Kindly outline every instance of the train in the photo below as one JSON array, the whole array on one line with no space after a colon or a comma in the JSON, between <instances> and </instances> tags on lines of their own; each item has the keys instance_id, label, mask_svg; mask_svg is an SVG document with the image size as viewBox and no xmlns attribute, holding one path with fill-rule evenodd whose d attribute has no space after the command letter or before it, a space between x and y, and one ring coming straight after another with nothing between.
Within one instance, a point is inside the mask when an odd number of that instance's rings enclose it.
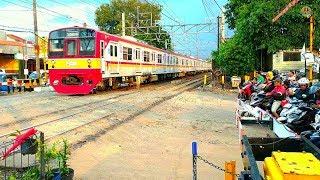
<instances>
[{"instance_id":1,"label":"train","mask_svg":"<svg viewBox=\"0 0 320 180\"><path fill-rule=\"evenodd\" d=\"M107 33L106 32L85 27L69 27L54 30L49 33L48 44L48 67L50 84L57 93L68 95L83 94L81 95L89 94L99 89L115 88L120 84L124 82L130 83L158 81L169 77L173 78L211 70L211 63L189 56L184 55L171 51L160 49L129 36L119 36Z\"/></svg>"}]
</instances>

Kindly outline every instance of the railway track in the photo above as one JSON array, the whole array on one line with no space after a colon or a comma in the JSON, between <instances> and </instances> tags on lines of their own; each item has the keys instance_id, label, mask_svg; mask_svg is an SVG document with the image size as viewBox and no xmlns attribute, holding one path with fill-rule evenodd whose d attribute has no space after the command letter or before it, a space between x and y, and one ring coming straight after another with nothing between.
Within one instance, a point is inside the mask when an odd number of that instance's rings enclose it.
<instances>
[{"instance_id":1,"label":"railway track","mask_svg":"<svg viewBox=\"0 0 320 180\"><path fill-rule=\"evenodd\" d=\"M120 126L133 120L137 117L147 112L158 105L167 101L179 95L184 92L195 88L202 84L201 79L199 79L187 84L185 87L181 88L177 92L173 93L169 93L159 98L155 101L149 103L144 107L137 110L122 118L115 120L111 118L111 117L120 112L122 112L131 107L136 105L132 105L128 107L117 109L118 112L111 112L101 117L87 122L81 125L58 133L48 137L45 139L50 141L64 136L65 137L75 136L77 136L73 138L78 140L72 142L72 148L75 149L79 148L83 145L89 142L95 141L95 139ZM96 129L94 133L86 133L86 129L92 129L92 128ZM79 133L76 132L81 132L83 138L79 139ZM90 125L94 125L93 127Z\"/></svg>"},{"instance_id":2,"label":"railway track","mask_svg":"<svg viewBox=\"0 0 320 180\"><path fill-rule=\"evenodd\" d=\"M82 128L82 127L87 126L96 122L108 119L118 112L124 111L134 107L138 104L132 104L129 106L122 108L116 108L111 111L106 112L102 109L112 109L112 105L120 102L121 98L125 97L128 98L133 98L138 96L142 92L138 91L139 92L133 92L125 93L111 97L71 107L72 108L58 110L48 113L37 115L31 118L21 119L15 122L11 122L0 125L0 133L7 132L20 123L24 123L33 124L30 126L23 129L27 129L31 127L36 127L36 128L45 132L48 139L54 139L54 137L60 136ZM177 83L177 86L170 88L166 87L171 83L165 83L161 85L156 87L157 89L161 88L166 90L166 93L179 90L184 87L188 87L200 82L202 78L199 78L190 82L190 81L183 80L183 82ZM164 96L159 100L155 101L149 106L141 111L137 111L138 114L134 113L129 119L131 119L135 117L160 103L165 99L169 98L170 99L178 95L180 93L172 95ZM95 115L90 116L90 112L94 111L98 111ZM45 117L47 119L51 119L43 122L39 122ZM0 137L1 138L5 137L11 133L7 133ZM60 130L58 131L53 129L51 130L49 129L53 127ZM62 116L57 116L56 118L57 114L65 114ZM66 123L68 124L68 128L64 128ZM47 117L52 115L56 115L52 118ZM143 89L148 91L148 88ZM72 113L67 113L72 110ZM63 131L60 129L67 129ZM88 120L82 120L84 119L90 119ZM184 89L181 93L185 91ZM129 121L126 120L122 122ZM101 113L98 112L102 111Z\"/></svg>"}]
</instances>

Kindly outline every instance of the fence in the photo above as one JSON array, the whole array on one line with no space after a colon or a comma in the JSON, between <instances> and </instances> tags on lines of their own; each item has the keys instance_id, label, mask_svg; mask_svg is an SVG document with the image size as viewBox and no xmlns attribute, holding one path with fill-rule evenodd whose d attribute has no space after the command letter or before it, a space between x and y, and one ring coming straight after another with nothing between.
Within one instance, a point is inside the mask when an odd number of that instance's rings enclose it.
<instances>
[{"instance_id":1,"label":"fence","mask_svg":"<svg viewBox=\"0 0 320 180\"><path fill-rule=\"evenodd\" d=\"M34 88L40 86L40 81L37 79L33 80L27 79L19 79L15 80L9 80L5 82L0 82L0 88L1 94L12 94L15 92L20 92L29 91L27 92L33 91Z\"/></svg>"},{"instance_id":2,"label":"fence","mask_svg":"<svg viewBox=\"0 0 320 180\"><path fill-rule=\"evenodd\" d=\"M30 135L30 137L27 137L26 134L17 134L15 139L6 140L8 136L2 136L2 143L0 144L0 148L2 153L2 157L0 165L0 178L5 180L10 179L28 179L32 176L33 170L40 170L39 175L40 173L40 179L45 179L45 175L44 170L45 166L44 159L44 133L38 131ZM29 176L25 173L28 172Z\"/></svg>"},{"instance_id":3,"label":"fence","mask_svg":"<svg viewBox=\"0 0 320 180\"><path fill-rule=\"evenodd\" d=\"M198 149L197 144L196 142L192 142L192 147L193 171L193 180L197 180L197 164L199 159L202 163L203 162L213 168L221 171L224 172L226 180L235 180L237 176L238 177L240 178L240 175L235 173L236 172L236 168L235 161L226 162L225 167L226 168L223 168L207 160L203 157L198 154Z\"/></svg>"}]
</instances>

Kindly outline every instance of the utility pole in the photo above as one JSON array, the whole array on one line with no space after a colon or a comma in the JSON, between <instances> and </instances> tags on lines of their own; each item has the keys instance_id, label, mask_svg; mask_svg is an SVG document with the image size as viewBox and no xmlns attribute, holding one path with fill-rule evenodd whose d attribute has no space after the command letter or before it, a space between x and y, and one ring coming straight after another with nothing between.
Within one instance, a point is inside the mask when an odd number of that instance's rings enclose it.
<instances>
[{"instance_id":1,"label":"utility pole","mask_svg":"<svg viewBox=\"0 0 320 180\"><path fill-rule=\"evenodd\" d=\"M219 53L220 45L220 24L221 20L220 22L221 17L219 15L217 18L217 27L218 25L217 30L217 50Z\"/></svg>"},{"instance_id":2,"label":"utility pole","mask_svg":"<svg viewBox=\"0 0 320 180\"><path fill-rule=\"evenodd\" d=\"M313 51L314 34L315 30L314 23L315 22L314 19L314 15L311 15L310 18L310 39L309 45L310 47L309 46L310 49L311 54Z\"/></svg>"},{"instance_id":3,"label":"utility pole","mask_svg":"<svg viewBox=\"0 0 320 180\"><path fill-rule=\"evenodd\" d=\"M39 52L38 35L37 17L37 12L36 8L37 4L36 5L36 0L33 0L33 13L34 23L34 27L35 43L35 48L36 64L36 71L38 75L38 76L39 81L41 76L40 73L40 65Z\"/></svg>"},{"instance_id":4,"label":"utility pole","mask_svg":"<svg viewBox=\"0 0 320 180\"><path fill-rule=\"evenodd\" d=\"M122 36L125 36L125 13L122 13Z\"/></svg>"}]
</instances>

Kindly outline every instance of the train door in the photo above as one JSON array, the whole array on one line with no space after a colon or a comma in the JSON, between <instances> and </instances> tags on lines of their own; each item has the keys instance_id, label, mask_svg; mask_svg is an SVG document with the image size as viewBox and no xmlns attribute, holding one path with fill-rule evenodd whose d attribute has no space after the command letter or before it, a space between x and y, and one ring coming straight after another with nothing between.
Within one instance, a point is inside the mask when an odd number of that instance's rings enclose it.
<instances>
[{"instance_id":1,"label":"train door","mask_svg":"<svg viewBox=\"0 0 320 180\"><path fill-rule=\"evenodd\" d=\"M107 52L106 50L104 41L100 41L100 51L101 67L101 73L104 75L106 73L106 69L107 63L106 58L108 55L109 54L105 52Z\"/></svg>"},{"instance_id":2,"label":"train door","mask_svg":"<svg viewBox=\"0 0 320 180\"><path fill-rule=\"evenodd\" d=\"M118 46L117 51L119 57L116 59L118 60L117 65L117 72L120 73L121 62L123 61L123 46L120 44L116 45Z\"/></svg>"}]
</instances>

